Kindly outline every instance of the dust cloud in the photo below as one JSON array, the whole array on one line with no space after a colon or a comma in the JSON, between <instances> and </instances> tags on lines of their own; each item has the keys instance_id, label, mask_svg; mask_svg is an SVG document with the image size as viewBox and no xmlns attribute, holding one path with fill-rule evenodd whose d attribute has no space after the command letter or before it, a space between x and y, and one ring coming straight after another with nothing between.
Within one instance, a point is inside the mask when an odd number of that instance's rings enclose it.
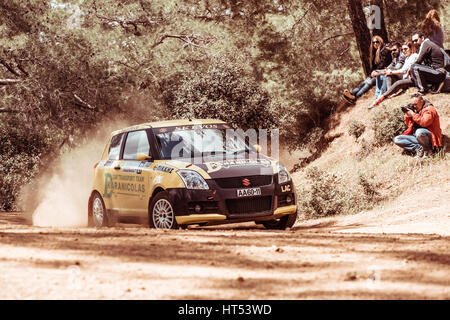
<instances>
[{"instance_id":1,"label":"dust cloud","mask_svg":"<svg viewBox=\"0 0 450 320\"><path fill-rule=\"evenodd\" d=\"M99 161L104 150L107 140L111 132L130 125L122 121L106 124L89 134L77 145L73 147L64 147L62 153L58 159L52 161L47 171L22 190L21 206L27 213L27 217L33 225L45 227L78 227L87 226L88 201L93 181L94 165Z\"/></svg>"}]
</instances>

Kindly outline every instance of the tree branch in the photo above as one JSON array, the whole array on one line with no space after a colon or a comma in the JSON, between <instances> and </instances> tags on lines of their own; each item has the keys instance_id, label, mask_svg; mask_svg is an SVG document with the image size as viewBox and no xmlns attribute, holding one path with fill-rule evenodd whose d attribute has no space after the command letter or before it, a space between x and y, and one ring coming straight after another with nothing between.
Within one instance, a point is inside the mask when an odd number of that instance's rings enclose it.
<instances>
[{"instance_id":1,"label":"tree branch","mask_svg":"<svg viewBox=\"0 0 450 320\"><path fill-rule=\"evenodd\" d=\"M73 97L75 98L78 103L74 103L77 105L84 108L96 111L97 109L97 107L94 107L89 104L83 100L78 96L74 93L73 92Z\"/></svg>"},{"instance_id":2,"label":"tree branch","mask_svg":"<svg viewBox=\"0 0 450 320\"><path fill-rule=\"evenodd\" d=\"M0 59L0 64L2 64L8 71L16 76L20 77L21 75L15 70L14 69L12 66L3 59Z\"/></svg>"},{"instance_id":3,"label":"tree branch","mask_svg":"<svg viewBox=\"0 0 450 320\"><path fill-rule=\"evenodd\" d=\"M22 81L23 80L15 79L0 79L0 85L10 85L18 83Z\"/></svg>"},{"instance_id":4,"label":"tree branch","mask_svg":"<svg viewBox=\"0 0 450 320\"><path fill-rule=\"evenodd\" d=\"M163 36L162 35L161 39L152 46L152 49L161 44L168 38L174 38L182 41L189 45L197 47L205 47L201 45L198 43L202 43L206 44L211 43L211 42L217 40L214 38L206 38L195 35L194 34L188 35L183 34L179 35L169 35L167 34Z\"/></svg>"},{"instance_id":5,"label":"tree branch","mask_svg":"<svg viewBox=\"0 0 450 320\"><path fill-rule=\"evenodd\" d=\"M18 113L21 111L10 109L4 108L0 108L0 113Z\"/></svg>"}]
</instances>

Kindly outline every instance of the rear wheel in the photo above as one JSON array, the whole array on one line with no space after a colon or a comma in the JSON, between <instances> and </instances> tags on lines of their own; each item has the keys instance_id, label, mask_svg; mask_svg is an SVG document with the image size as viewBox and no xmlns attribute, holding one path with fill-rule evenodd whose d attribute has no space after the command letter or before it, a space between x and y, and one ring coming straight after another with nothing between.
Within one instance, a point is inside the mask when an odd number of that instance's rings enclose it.
<instances>
[{"instance_id":1,"label":"rear wheel","mask_svg":"<svg viewBox=\"0 0 450 320\"><path fill-rule=\"evenodd\" d=\"M151 202L149 210L149 224L151 228L164 229L178 229L178 225L175 218L175 212L172 204L166 192L159 192L154 198Z\"/></svg>"},{"instance_id":2,"label":"rear wheel","mask_svg":"<svg viewBox=\"0 0 450 320\"><path fill-rule=\"evenodd\" d=\"M279 230L283 230L287 228L291 228L295 223L297 219L297 212L295 212L295 213L284 216L279 219L264 221L262 223L266 229Z\"/></svg>"}]
</instances>

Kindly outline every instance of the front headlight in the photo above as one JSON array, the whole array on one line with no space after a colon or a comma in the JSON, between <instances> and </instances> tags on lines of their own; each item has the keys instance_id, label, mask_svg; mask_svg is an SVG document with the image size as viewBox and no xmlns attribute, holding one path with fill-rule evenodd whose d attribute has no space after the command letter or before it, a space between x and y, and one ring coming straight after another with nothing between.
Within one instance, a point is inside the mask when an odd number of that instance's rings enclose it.
<instances>
[{"instance_id":1,"label":"front headlight","mask_svg":"<svg viewBox=\"0 0 450 320\"><path fill-rule=\"evenodd\" d=\"M280 184L285 183L291 181L291 178L286 168L282 165L278 163L278 183Z\"/></svg>"},{"instance_id":2,"label":"front headlight","mask_svg":"<svg viewBox=\"0 0 450 320\"><path fill-rule=\"evenodd\" d=\"M187 189L193 189L208 190L209 188L208 184L206 182L200 174L194 171L190 170L180 170L176 173L180 176L184 183Z\"/></svg>"}]
</instances>

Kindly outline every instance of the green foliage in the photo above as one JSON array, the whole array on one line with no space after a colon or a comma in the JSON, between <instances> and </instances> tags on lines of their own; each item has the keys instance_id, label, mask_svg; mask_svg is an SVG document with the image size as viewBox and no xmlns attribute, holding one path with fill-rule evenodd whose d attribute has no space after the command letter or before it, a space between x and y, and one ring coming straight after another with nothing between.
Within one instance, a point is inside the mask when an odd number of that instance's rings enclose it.
<instances>
[{"instance_id":1,"label":"green foliage","mask_svg":"<svg viewBox=\"0 0 450 320\"><path fill-rule=\"evenodd\" d=\"M394 137L402 133L406 128L403 119L404 119L404 115L400 108L397 107L389 109L384 109L376 113L371 120L372 127L374 132L374 144L381 146L390 143Z\"/></svg>"},{"instance_id":2,"label":"green foliage","mask_svg":"<svg viewBox=\"0 0 450 320\"><path fill-rule=\"evenodd\" d=\"M269 95L243 68L227 59L214 59L206 71L200 70L194 72L173 74L162 82L160 87L164 89L163 94L163 100L176 118L218 118L231 124L236 127L245 129L252 128L274 128L279 110L272 102Z\"/></svg>"},{"instance_id":3,"label":"green foliage","mask_svg":"<svg viewBox=\"0 0 450 320\"><path fill-rule=\"evenodd\" d=\"M352 136L356 139L358 139L364 132L366 127L365 126L361 121L356 120L352 120L349 124L348 129L348 134Z\"/></svg>"},{"instance_id":4,"label":"green foliage","mask_svg":"<svg viewBox=\"0 0 450 320\"><path fill-rule=\"evenodd\" d=\"M30 182L32 178L36 175L41 164L43 154L48 154L54 142L54 137L51 136L46 128L30 127L23 127L23 121L17 116L11 117L0 117L0 210L10 210L17 209L15 201L20 191L21 187Z\"/></svg>"}]
</instances>

